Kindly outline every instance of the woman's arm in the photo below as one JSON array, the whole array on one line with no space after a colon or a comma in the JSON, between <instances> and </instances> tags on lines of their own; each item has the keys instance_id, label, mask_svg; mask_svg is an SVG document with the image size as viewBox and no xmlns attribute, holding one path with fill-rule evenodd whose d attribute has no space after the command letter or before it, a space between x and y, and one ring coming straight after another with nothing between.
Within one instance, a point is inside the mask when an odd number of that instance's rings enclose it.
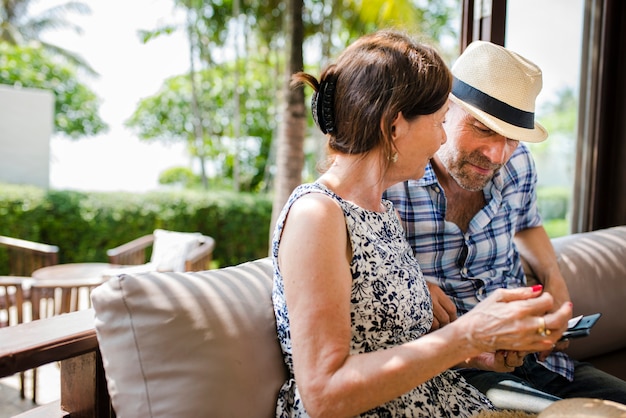
<instances>
[{"instance_id":1,"label":"woman's arm","mask_svg":"<svg viewBox=\"0 0 626 418\"><path fill-rule=\"evenodd\" d=\"M539 351L551 346L558 332L549 337L540 337L537 333L537 318L528 315L541 315L552 307L552 298L548 295L532 299L532 289L526 288L498 292L469 313L441 329L408 343L386 350L351 355L350 297L352 281L349 264L351 253L343 212L336 203L324 195L310 194L301 198L292 206L283 230L278 259L284 282L290 325L296 380L307 411L311 416L353 416L389 401L408 391L468 357L475 356L484 351L517 347ZM553 314L555 323L568 312ZM527 299L514 305L506 302L514 299Z\"/></svg>"}]
</instances>

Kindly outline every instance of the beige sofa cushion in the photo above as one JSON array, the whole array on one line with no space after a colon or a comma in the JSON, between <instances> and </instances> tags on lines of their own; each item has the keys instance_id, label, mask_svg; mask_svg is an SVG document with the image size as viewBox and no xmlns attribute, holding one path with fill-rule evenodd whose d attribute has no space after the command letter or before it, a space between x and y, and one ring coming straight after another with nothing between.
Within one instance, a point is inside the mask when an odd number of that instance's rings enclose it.
<instances>
[{"instance_id":1,"label":"beige sofa cushion","mask_svg":"<svg viewBox=\"0 0 626 418\"><path fill-rule=\"evenodd\" d=\"M602 354L626 347L626 266L626 225L584 233L574 234L553 239L552 242L557 254L560 269L567 283L574 308L574 315L602 312L602 316L592 330L590 336L570 341L569 355L577 359L583 359ZM528 279L533 280L532 274Z\"/></svg>"},{"instance_id":2,"label":"beige sofa cushion","mask_svg":"<svg viewBox=\"0 0 626 418\"><path fill-rule=\"evenodd\" d=\"M269 258L223 269L192 273L146 273L126 275L113 278L92 292L92 300L96 315L95 325L113 406L119 418L134 417L274 417L277 394L286 376L278 341L271 299L272 267Z\"/></svg>"}]
</instances>

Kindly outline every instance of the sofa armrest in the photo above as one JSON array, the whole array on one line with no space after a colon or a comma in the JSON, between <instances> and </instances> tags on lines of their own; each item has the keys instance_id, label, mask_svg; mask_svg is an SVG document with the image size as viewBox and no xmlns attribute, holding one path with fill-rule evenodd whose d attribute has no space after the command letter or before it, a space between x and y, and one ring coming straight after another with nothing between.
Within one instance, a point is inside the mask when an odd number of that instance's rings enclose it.
<instances>
[{"instance_id":1,"label":"sofa armrest","mask_svg":"<svg viewBox=\"0 0 626 418\"><path fill-rule=\"evenodd\" d=\"M0 377L8 376L46 364L59 361L61 374L61 397L58 410L53 416L90 417L105 418L114 417L106 387L106 382L94 326L94 311L90 309L34 321L0 329ZM42 413L50 414L56 403L33 409L33 413L24 416L42 416L36 412L43 407Z\"/></svg>"},{"instance_id":2,"label":"sofa armrest","mask_svg":"<svg viewBox=\"0 0 626 418\"><path fill-rule=\"evenodd\" d=\"M567 283L574 309L574 316L599 312L602 316L588 337L572 340L568 352L572 357L580 360L617 350L626 348L626 321L624 321L626 302L626 225L590 232L574 234L553 239L552 242L557 254L560 270Z\"/></svg>"},{"instance_id":3,"label":"sofa armrest","mask_svg":"<svg viewBox=\"0 0 626 418\"><path fill-rule=\"evenodd\" d=\"M10 327L0 328L0 340L2 344L0 348L0 377L9 376L18 372L25 371L49 363L66 359L97 350L98 346L93 324L94 320L94 310L86 310L73 313L25 323Z\"/></svg>"}]
</instances>

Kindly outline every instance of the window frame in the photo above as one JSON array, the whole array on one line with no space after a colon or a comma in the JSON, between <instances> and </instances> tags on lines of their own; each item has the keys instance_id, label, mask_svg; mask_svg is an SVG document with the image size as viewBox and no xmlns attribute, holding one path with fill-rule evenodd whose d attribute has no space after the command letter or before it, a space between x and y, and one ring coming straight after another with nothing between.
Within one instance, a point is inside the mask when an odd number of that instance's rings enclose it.
<instances>
[{"instance_id":1,"label":"window frame","mask_svg":"<svg viewBox=\"0 0 626 418\"><path fill-rule=\"evenodd\" d=\"M585 0L584 21L582 47L578 126L574 186L571 205L570 233L582 232L626 224L626 131L626 118L620 109L626 109L626 55L621 52L620 45L626 44L626 4L621 0ZM462 16L460 40L460 53L474 40L485 40L504 46L506 35L507 0L462 0Z\"/></svg>"}]
</instances>

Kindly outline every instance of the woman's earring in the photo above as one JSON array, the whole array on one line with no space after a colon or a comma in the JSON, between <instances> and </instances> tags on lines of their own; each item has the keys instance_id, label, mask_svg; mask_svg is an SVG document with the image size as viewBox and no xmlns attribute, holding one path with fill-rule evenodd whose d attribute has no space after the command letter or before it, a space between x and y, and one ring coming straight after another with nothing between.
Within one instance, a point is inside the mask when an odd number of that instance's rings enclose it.
<instances>
[{"instance_id":1,"label":"woman's earring","mask_svg":"<svg viewBox=\"0 0 626 418\"><path fill-rule=\"evenodd\" d=\"M391 156L388 157L389 161L393 162L391 163L396 163L399 157L398 152L394 152Z\"/></svg>"}]
</instances>

